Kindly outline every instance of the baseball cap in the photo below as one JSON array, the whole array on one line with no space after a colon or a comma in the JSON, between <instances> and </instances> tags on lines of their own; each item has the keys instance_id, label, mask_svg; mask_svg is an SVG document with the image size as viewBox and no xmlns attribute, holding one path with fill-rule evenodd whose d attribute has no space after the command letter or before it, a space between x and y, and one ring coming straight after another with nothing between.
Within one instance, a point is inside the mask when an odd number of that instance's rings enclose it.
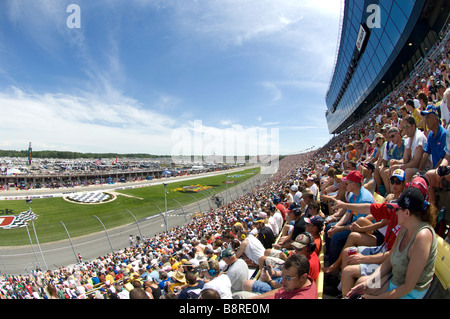
<instances>
[{"instance_id":1,"label":"baseball cap","mask_svg":"<svg viewBox=\"0 0 450 319\"><path fill-rule=\"evenodd\" d=\"M254 223L256 223L260 222L265 223L265 221L267 218L267 213L263 212L260 212L257 216L257 220L254 221Z\"/></svg>"},{"instance_id":2,"label":"baseball cap","mask_svg":"<svg viewBox=\"0 0 450 319\"><path fill-rule=\"evenodd\" d=\"M223 250L221 254L221 258L226 258L231 257L235 255L235 252L230 248L226 248L228 249Z\"/></svg>"},{"instance_id":3,"label":"baseball cap","mask_svg":"<svg viewBox=\"0 0 450 319\"><path fill-rule=\"evenodd\" d=\"M408 186L409 187L413 187L419 189L423 195L424 196L426 196L428 192L428 184L424 178L420 176L419 176L415 178L414 178Z\"/></svg>"},{"instance_id":4,"label":"baseball cap","mask_svg":"<svg viewBox=\"0 0 450 319\"><path fill-rule=\"evenodd\" d=\"M355 170L354 171L350 171L347 176L342 178L341 180L344 182L350 181L353 182L357 183L361 183L363 177L359 171Z\"/></svg>"},{"instance_id":5,"label":"baseball cap","mask_svg":"<svg viewBox=\"0 0 450 319\"><path fill-rule=\"evenodd\" d=\"M375 166L372 162L368 162L366 163L362 163L362 164L364 167L373 171L375 171Z\"/></svg>"},{"instance_id":6,"label":"baseball cap","mask_svg":"<svg viewBox=\"0 0 450 319\"><path fill-rule=\"evenodd\" d=\"M294 242L292 242L292 246L297 249L301 249L306 246L310 244L310 239L307 235L303 234L299 234L296 238Z\"/></svg>"},{"instance_id":7,"label":"baseball cap","mask_svg":"<svg viewBox=\"0 0 450 319\"><path fill-rule=\"evenodd\" d=\"M437 109L434 105L430 104L429 104L426 109L426 110L420 112L422 116L424 116L428 114L433 114L437 116L439 119L439 114Z\"/></svg>"},{"instance_id":8,"label":"baseball cap","mask_svg":"<svg viewBox=\"0 0 450 319\"><path fill-rule=\"evenodd\" d=\"M310 218L306 218L304 219L306 223L314 225L320 227L322 227L324 223L324 221L322 217L318 215L315 215Z\"/></svg>"},{"instance_id":9,"label":"baseball cap","mask_svg":"<svg viewBox=\"0 0 450 319\"><path fill-rule=\"evenodd\" d=\"M404 181L405 179L405 172L401 169L395 169L393 173L390 178L391 180L393 177L397 177L399 180Z\"/></svg>"},{"instance_id":10,"label":"baseball cap","mask_svg":"<svg viewBox=\"0 0 450 319\"><path fill-rule=\"evenodd\" d=\"M397 205L403 209L408 209L411 211L421 211L423 210L424 202L424 197L421 191L415 187L411 187L404 190L400 196L397 201Z\"/></svg>"},{"instance_id":11,"label":"baseball cap","mask_svg":"<svg viewBox=\"0 0 450 319\"><path fill-rule=\"evenodd\" d=\"M292 185L290 188L290 190L295 192L298 191L298 186L296 185Z\"/></svg>"}]
</instances>

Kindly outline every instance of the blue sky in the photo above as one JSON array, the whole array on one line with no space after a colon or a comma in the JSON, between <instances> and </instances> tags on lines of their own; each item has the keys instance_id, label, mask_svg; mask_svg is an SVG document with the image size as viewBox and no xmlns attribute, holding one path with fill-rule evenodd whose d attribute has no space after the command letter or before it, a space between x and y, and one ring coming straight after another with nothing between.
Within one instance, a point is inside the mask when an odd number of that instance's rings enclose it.
<instances>
[{"instance_id":1,"label":"blue sky","mask_svg":"<svg viewBox=\"0 0 450 319\"><path fill-rule=\"evenodd\" d=\"M325 98L335 58L340 14L340 1L277 0L40 0L1 0L0 5L0 111L2 119L0 149L26 149L30 141L34 150L65 150L69 151L166 154L213 153L220 155L239 155L255 152L259 154L291 154L314 146L319 148L330 139L325 118ZM68 28L66 19L72 14L66 10L71 3L80 6L81 28Z\"/></svg>"}]
</instances>

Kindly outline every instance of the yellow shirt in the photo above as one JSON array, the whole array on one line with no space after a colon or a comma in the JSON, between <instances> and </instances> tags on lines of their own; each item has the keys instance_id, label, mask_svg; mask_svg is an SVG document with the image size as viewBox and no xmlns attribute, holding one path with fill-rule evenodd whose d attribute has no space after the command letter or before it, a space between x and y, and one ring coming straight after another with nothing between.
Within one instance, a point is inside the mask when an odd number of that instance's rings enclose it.
<instances>
[{"instance_id":1,"label":"yellow shirt","mask_svg":"<svg viewBox=\"0 0 450 319\"><path fill-rule=\"evenodd\" d=\"M114 277L110 274L107 274L105 278L107 281L108 279L111 284L115 282L115 281Z\"/></svg>"},{"instance_id":2,"label":"yellow shirt","mask_svg":"<svg viewBox=\"0 0 450 319\"><path fill-rule=\"evenodd\" d=\"M414 109L414 111L412 115L414 118L416 122L416 126L421 129L423 129L423 127L421 126L419 126L421 121L422 121L422 117L420 116L419 111L418 109Z\"/></svg>"}]
</instances>

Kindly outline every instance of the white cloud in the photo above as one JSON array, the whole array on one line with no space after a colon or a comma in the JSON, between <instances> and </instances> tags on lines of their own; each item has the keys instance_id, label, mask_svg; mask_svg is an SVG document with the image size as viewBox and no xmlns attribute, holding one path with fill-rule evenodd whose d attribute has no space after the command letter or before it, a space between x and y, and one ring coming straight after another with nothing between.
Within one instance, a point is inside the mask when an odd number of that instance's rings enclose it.
<instances>
[{"instance_id":1,"label":"white cloud","mask_svg":"<svg viewBox=\"0 0 450 319\"><path fill-rule=\"evenodd\" d=\"M228 126L232 124L233 122L230 120L221 120L219 121L220 125L224 126Z\"/></svg>"},{"instance_id":2,"label":"white cloud","mask_svg":"<svg viewBox=\"0 0 450 319\"><path fill-rule=\"evenodd\" d=\"M13 88L7 92L0 93L0 111L7 120L1 128L9 135L3 139L4 143L19 149L28 141L32 141L36 148L40 149L45 145L54 145L56 149L69 149L77 151L120 152L118 153L132 152L163 153L169 149L171 132L175 123L174 119L144 108L136 101L125 97L112 103L106 99L94 96L88 93L84 96L75 96L64 94L52 94L48 93L43 95L26 93L17 88Z\"/></svg>"},{"instance_id":3,"label":"white cloud","mask_svg":"<svg viewBox=\"0 0 450 319\"><path fill-rule=\"evenodd\" d=\"M272 129L254 126L246 127L224 120L220 122L220 127L198 125L199 121L181 122L175 118L144 108L135 100L122 96L113 103L108 99L86 93L77 96L59 93L38 94L25 92L15 86L0 94L0 111L4 119L2 130L9 133L2 140L0 147L4 149L24 149L31 141L35 150L53 149L86 152L101 152L167 154L180 155L179 150L183 151L182 155L195 154L197 150L206 154L229 155L266 154L272 151L271 142L278 146L279 140L274 140L278 135L272 135ZM200 143L194 139L201 135Z\"/></svg>"},{"instance_id":4,"label":"white cloud","mask_svg":"<svg viewBox=\"0 0 450 319\"><path fill-rule=\"evenodd\" d=\"M265 0L251 1L229 0L209 0L207 1L177 1L175 9L176 23L183 30L202 38L208 38L217 45L221 44L225 46L236 45L242 45L247 42L262 37L281 32L288 26L297 22L302 19L301 10L302 6L301 1L279 1Z\"/></svg>"},{"instance_id":5,"label":"white cloud","mask_svg":"<svg viewBox=\"0 0 450 319\"><path fill-rule=\"evenodd\" d=\"M208 0L206 1L171 1L171 7L173 14L173 29L180 35L179 40L185 46L196 53L220 51L235 54L236 50L241 49L238 54L252 55L259 59L262 67L275 73L278 78L270 78L262 79L266 87L271 90L273 102L280 101L283 97L283 92L278 84L283 81L298 81L316 83L321 86L321 99L325 94L330 78L335 57L339 25L340 1L336 0L319 1L313 0L302 1L292 0Z\"/></svg>"}]
</instances>

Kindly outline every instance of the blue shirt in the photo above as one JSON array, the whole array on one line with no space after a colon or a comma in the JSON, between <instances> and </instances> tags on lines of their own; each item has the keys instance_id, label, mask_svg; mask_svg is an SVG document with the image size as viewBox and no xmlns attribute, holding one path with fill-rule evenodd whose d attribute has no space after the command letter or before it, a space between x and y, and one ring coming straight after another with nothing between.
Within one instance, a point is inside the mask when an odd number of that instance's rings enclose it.
<instances>
[{"instance_id":1,"label":"blue shirt","mask_svg":"<svg viewBox=\"0 0 450 319\"><path fill-rule=\"evenodd\" d=\"M94 285L101 283L100 282L99 278L96 276L97 277L92 277L93 286Z\"/></svg>"},{"instance_id":2,"label":"blue shirt","mask_svg":"<svg viewBox=\"0 0 450 319\"><path fill-rule=\"evenodd\" d=\"M446 144L447 132L440 124L438 130L436 137L431 130L429 133L424 151L425 152L432 155L433 168L435 168L441 159L445 158L445 148Z\"/></svg>"},{"instance_id":3,"label":"blue shirt","mask_svg":"<svg viewBox=\"0 0 450 319\"><path fill-rule=\"evenodd\" d=\"M165 280L162 280L162 281L158 283L159 288L162 290L164 289L166 282L170 282L170 278L169 278Z\"/></svg>"},{"instance_id":4,"label":"blue shirt","mask_svg":"<svg viewBox=\"0 0 450 319\"><path fill-rule=\"evenodd\" d=\"M391 159L400 160L403 158L405 149L405 141L402 137L402 141L400 147L393 143L389 150L387 150L388 165L389 167L389 162Z\"/></svg>"},{"instance_id":5,"label":"blue shirt","mask_svg":"<svg viewBox=\"0 0 450 319\"><path fill-rule=\"evenodd\" d=\"M366 188L362 187L361 188L358 196L356 198L354 193L351 193L348 203L375 203L373 195ZM369 214L363 214L349 211L352 212L352 218L351 222L355 222L358 218L367 216Z\"/></svg>"}]
</instances>

